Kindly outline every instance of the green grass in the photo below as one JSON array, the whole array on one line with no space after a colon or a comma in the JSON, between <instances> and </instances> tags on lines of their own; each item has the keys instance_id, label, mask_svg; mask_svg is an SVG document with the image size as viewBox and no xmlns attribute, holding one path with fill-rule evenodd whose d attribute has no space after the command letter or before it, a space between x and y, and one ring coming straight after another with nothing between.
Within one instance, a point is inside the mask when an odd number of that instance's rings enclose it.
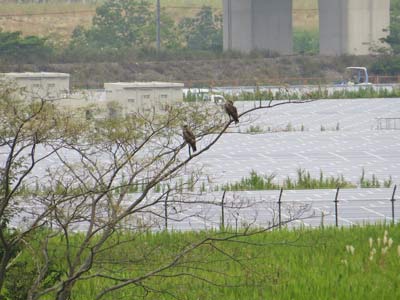
<instances>
[{"instance_id":1,"label":"green grass","mask_svg":"<svg viewBox=\"0 0 400 300\"><path fill-rule=\"evenodd\" d=\"M221 186L217 185L214 187L214 191L224 190L229 191L265 190L275 190L283 188L287 190L304 189L325 189L346 188L382 188L380 187L389 188L394 184L390 175L388 179L380 179L373 173L370 178L366 177L364 168L362 171L359 182L357 184L347 181L342 174L336 177L332 176L328 177L324 176L323 171L320 171L319 178L313 178L308 170L301 169L297 169L297 178L295 179L288 177L280 184L276 183L275 174L265 175L260 174L253 170L248 177L244 177L240 181L226 184Z\"/></svg>"},{"instance_id":2,"label":"green grass","mask_svg":"<svg viewBox=\"0 0 400 300\"><path fill-rule=\"evenodd\" d=\"M242 178L239 182L226 184L222 186L217 186L214 188L217 192L219 190L234 191L259 190L274 190L282 188L287 189L333 189L338 187L343 188L354 188L357 186L350 182L346 181L343 176L332 177L325 177L321 170L319 178L312 178L309 172L303 169L297 169L297 179L292 179L288 177L284 180L283 184L277 184L275 180L275 174L265 175L259 174L253 170L248 177Z\"/></svg>"},{"instance_id":3,"label":"green grass","mask_svg":"<svg viewBox=\"0 0 400 300\"><path fill-rule=\"evenodd\" d=\"M102 299L139 299L144 292L143 286L155 288L155 290L149 289L146 299L208 299L238 300L268 299L281 300L294 299L298 300L323 299L353 300L400 299L400 258L398 252L400 237L400 227L379 225L336 229L332 228L309 230L304 229L273 231L245 238L240 238L231 243L213 242L205 245L181 260L176 267L138 285L133 285L107 295ZM112 276L124 278L141 275L170 261L176 252L206 236L222 237L226 234L215 232L201 232L171 233L164 233L142 234L125 233L115 237L114 241L127 242L110 248L98 256L92 270L88 275L108 271ZM92 300L101 289L117 282L110 279L95 277L79 282L73 290L72 300ZM53 239L54 251L48 253L59 255L52 266L56 269L65 266L62 239ZM82 239L82 235L76 234L69 237L72 245ZM32 258L27 255L19 257L19 261ZM53 295L41 299L55 299ZM388 232L385 239L384 231ZM165 291L160 294L155 291Z\"/></svg>"},{"instance_id":4,"label":"green grass","mask_svg":"<svg viewBox=\"0 0 400 300\"><path fill-rule=\"evenodd\" d=\"M359 184L361 188L378 188L382 187L389 188L391 187L393 183L391 175L388 179L383 180L383 182L380 180L378 178L375 174L372 174L371 179L365 177L365 171L363 167L361 178L360 176L360 182Z\"/></svg>"},{"instance_id":5,"label":"green grass","mask_svg":"<svg viewBox=\"0 0 400 300\"><path fill-rule=\"evenodd\" d=\"M243 92L237 95L224 94L224 98L234 101L276 100L289 100L287 99L296 100L321 99L347 99L370 98L400 98L400 89L394 88L390 91L387 89L383 89L375 90L371 87L360 88L359 90L355 91L344 90L338 91L328 94L328 91L322 87L311 92L305 93L288 92L283 88L279 91L273 94L270 90L266 91L261 91L258 89L254 92ZM196 96L193 94L188 94L188 96L184 97L184 101L195 101ZM273 83L264 83L268 85Z\"/></svg>"},{"instance_id":6,"label":"green grass","mask_svg":"<svg viewBox=\"0 0 400 300\"><path fill-rule=\"evenodd\" d=\"M243 177L240 181L221 185L208 185L203 181L198 184L198 180L193 174L184 181L183 177L174 183L173 189L181 193L199 191L199 192L216 191L238 191L261 190L277 190L282 188L287 190L306 189L326 189L347 188L389 188L393 186L393 181L391 175L386 179L381 179L373 173L368 179L363 168L359 182L355 183L346 180L343 175L326 177L321 169L318 179L313 178L309 171L300 168L296 170L297 176L295 179L288 177L280 184L276 182L276 174L260 174L253 170L247 177ZM24 185L18 191L18 195L42 195L50 192L56 195L62 195L66 192L64 186L60 184L50 189L40 186L36 184L35 188L30 188ZM129 184L123 178L119 186L112 191L117 195L123 192L132 193L143 192L148 182L143 181ZM157 193L164 193L170 188L168 183L158 183L153 190ZM261 129L257 127L247 133L251 134L263 133ZM77 189L76 193L81 192ZM69 190L70 193L75 191Z\"/></svg>"}]
</instances>

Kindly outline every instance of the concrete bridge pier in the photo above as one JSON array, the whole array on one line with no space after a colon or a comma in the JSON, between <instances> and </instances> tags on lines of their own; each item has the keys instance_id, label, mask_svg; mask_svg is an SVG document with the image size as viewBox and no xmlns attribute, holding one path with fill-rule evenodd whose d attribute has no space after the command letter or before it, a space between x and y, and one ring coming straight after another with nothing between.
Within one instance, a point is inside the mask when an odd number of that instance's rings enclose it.
<instances>
[{"instance_id":1,"label":"concrete bridge pier","mask_svg":"<svg viewBox=\"0 0 400 300\"><path fill-rule=\"evenodd\" d=\"M388 34L382 31L390 26L390 0L319 0L320 38L320 53L326 55L336 55L347 54L362 55L372 53L371 48L375 46L384 46L379 40ZM253 50L269 50L278 52L282 54L292 54L292 0L223 0L224 10L224 50L236 50L244 52L249 52Z\"/></svg>"},{"instance_id":2,"label":"concrete bridge pier","mask_svg":"<svg viewBox=\"0 0 400 300\"><path fill-rule=\"evenodd\" d=\"M275 51L284 54L292 54L292 0L224 0L223 4L224 6L224 50L237 50L243 52L249 52L256 49L260 49Z\"/></svg>"},{"instance_id":3,"label":"concrete bridge pier","mask_svg":"<svg viewBox=\"0 0 400 300\"><path fill-rule=\"evenodd\" d=\"M339 55L344 54L365 55L370 54L374 46L385 46L379 40L388 35L382 30L388 28L390 24L390 0L319 0L320 38L320 53L328 55Z\"/></svg>"}]
</instances>

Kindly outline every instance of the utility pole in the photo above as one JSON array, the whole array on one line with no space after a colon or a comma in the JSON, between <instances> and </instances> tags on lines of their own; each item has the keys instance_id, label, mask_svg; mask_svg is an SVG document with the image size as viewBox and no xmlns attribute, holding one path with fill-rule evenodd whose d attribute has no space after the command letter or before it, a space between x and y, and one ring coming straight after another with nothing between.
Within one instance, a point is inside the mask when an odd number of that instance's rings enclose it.
<instances>
[{"instance_id":1,"label":"utility pole","mask_svg":"<svg viewBox=\"0 0 400 300\"><path fill-rule=\"evenodd\" d=\"M156 45L157 53L161 52L160 51L161 46L159 45L161 44L160 39L160 0L157 0L156 15Z\"/></svg>"}]
</instances>

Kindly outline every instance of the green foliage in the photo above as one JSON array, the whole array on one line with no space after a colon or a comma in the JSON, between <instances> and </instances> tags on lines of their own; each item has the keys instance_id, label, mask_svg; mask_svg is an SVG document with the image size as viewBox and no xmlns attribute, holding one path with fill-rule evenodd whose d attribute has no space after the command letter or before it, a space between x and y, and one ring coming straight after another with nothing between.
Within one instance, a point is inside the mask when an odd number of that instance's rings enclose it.
<instances>
[{"instance_id":1,"label":"green foliage","mask_svg":"<svg viewBox=\"0 0 400 300\"><path fill-rule=\"evenodd\" d=\"M240 182L229 184L222 186L221 190L232 191L257 190L267 190L280 189L279 185L272 183L276 175L274 174L264 176L259 174L254 170L250 172L250 177L241 178Z\"/></svg>"},{"instance_id":2,"label":"green foliage","mask_svg":"<svg viewBox=\"0 0 400 300\"><path fill-rule=\"evenodd\" d=\"M389 31L389 35L380 41L384 42L388 43L391 47L394 54L400 54L400 1L398 0L392 0L391 3L391 20L390 25L388 29L384 29Z\"/></svg>"},{"instance_id":3,"label":"green foliage","mask_svg":"<svg viewBox=\"0 0 400 300\"><path fill-rule=\"evenodd\" d=\"M273 181L275 180L276 174L266 175L260 175L254 170L250 172L250 177L241 178L240 182L225 185L221 187L221 190L232 191L261 190L274 190L282 188L287 189L333 189L338 187L343 188L352 188L356 186L346 181L342 175L337 177L324 177L323 173L321 170L319 178L312 178L309 172L303 169L297 169L297 179L294 180L288 177L281 186ZM216 190L220 189L218 186Z\"/></svg>"},{"instance_id":4,"label":"green foliage","mask_svg":"<svg viewBox=\"0 0 400 300\"><path fill-rule=\"evenodd\" d=\"M23 37L22 32L18 31L12 32L4 32L0 30L0 58L13 61L15 62L19 61L23 61L28 63L32 63L45 60L49 58L52 53L52 48L48 44L46 38L42 38L34 36Z\"/></svg>"},{"instance_id":5,"label":"green foliage","mask_svg":"<svg viewBox=\"0 0 400 300\"><path fill-rule=\"evenodd\" d=\"M39 270L38 267L44 258L40 255L34 255L33 252L39 247L44 235L48 233L44 227L35 233L26 237L13 251L13 258L7 270L7 275L5 283L5 295L7 300L24 300L28 298L27 296L32 285L37 278ZM49 259L47 267L42 270L41 269L43 278L41 285L45 288L51 287L55 283L60 280L63 272L58 263L60 256L54 255L57 251L53 249L52 253L54 256ZM16 235L17 231L12 234Z\"/></svg>"},{"instance_id":6,"label":"green foliage","mask_svg":"<svg viewBox=\"0 0 400 300\"><path fill-rule=\"evenodd\" d=\"M383 56L378 60L374 62L371 66L370 71L376 74L381 74L386 75L397 76L400 72L400 56L398 55L386 55L384 56Z\"/></svg>"},{"instance_id":7,"label":"green foliage","mask_svg":"<svg viewBox=\"0 0 400 300\"><path fill-rule=\"evenodd\" d=\"M318 54L319 52L319 32L317 31L296 31L296 29L293 33L293 41L294 53L303 54Z\"/></svg>"},{"instance_id":8,"label":"green foliage","mask_svg":"<svg viewBox=\"0 0 400 300\"><path fill-rule=\"evenodd\" d=\"M122 52L132 47L137 48L154 46L156 29L155 18L155 13L150 7L150 2L146 0L108 0L96 9L96 14L93 18L92 27L87 30L80 26L76 27L72 35L72 39L70 44L70 48L82 48L88 51L100 50L104 51L117 50ZM177 37L177 30L173 21L168 15L164 13L161 18L161 33L163 46L166 48L175 48L179 46L180 41Z\"/></svg>"},{"instance_id":9,"label":"green foliage","mask_svg":"<svg viewBox=\"0 0 400 300\"><path fill-rule=\"evenodd\" d=\"M135 45L142 45L148 43L148 34L151 28L150 24L153 22L149 8L149 3L145 1L117 0L109 0L96 9L96 14L93 18L93 27L85 33L90 42L101 47L120 48Z\"/></svg>"},{"instance_id":10,"label":"green foliage","mask_svg":"<svg viewBox=\"0 0 400 300\"><path fill-rule=\"evenodd\" d=\"M286 91L284 88L274 93L270 90L261 91L257 90L254 92L242 92L242 93L233 95L229 94L224 94L224 98L235 101L249 101L268 100L266 101L275 100L296 100L319 99L347 99L370 98L396 98L400 97L400 89L395 87L390 90L385 88L375 89L372 87L360 87L354 90L349 90L345 89L332 91L330 94L326 88L320 87L320 88L304 93Z\"/></svg>"},{"instance_id":11,"label":"green foliage","mask_svg":"<svg viewBox=\"0 0 400 300\"><path fill-rule=\"evenodd\" d=\"M181 257L175 267L137 285L127 285L124 289L115 291L102 298L109 299L140 298L145 293L148 299L222 299L226 300L247 299L305 300L314 299L348 299L363 300L385 299L384 300L398 299L400 295L398 284L399 255L397 249L400 238L400 226L354 226L347 228L296 229L271 231L244 238L237 238L227 242L211 241L188 255ZM85 280L79 281L73 290L72 299L95 299L100 290L118 282L113 278L126 279L139 276L164 265L176 257L177 252L201 239L212 236L222 240L227 234L222 232L163 232L156 233L118 233L108 244L107 250L99 254L99 261L87 275ZM63 259L65 239L53 239L51 247L57 254L58 266ZM72 244L78 244L82 239L82 235L75 233L69 237ZM106 270L112 271L112 278L91 275L101 274ZM29 256L23 256L20 261L28 260ZM42 299L55 299L55 297L47 296ZM228 259L233 256L237 259Z\"/></svg>"},{"instance_id":12,"label":"green foliage","mask_svg":"<svg viewBox=\"0 0 400 300\"><path fill-rule=\"evenodd\" d=\"M292 189L325 189L346 188L354 188L357 186L350 182L346 181L342 175L335 177L325 177L321 170L319 178L312 178L309 171L300 168L297 171L297 179L292 179L288 176L281 185L274 182L276 176L275 174L267 175L260 175L255 170L251 171L250 176L242 178L239 182L226 184L221 187L217 186L215 188L216 191L220 190L233 191L260 190L274 190L282 188L291 190ZM378 188L382 187L389 188L394 184L391 177L382 181L373 173L370 180L365 177L365 171L363 168L358 187L364 188Z\"/></svg>"},{"instance_id":13,"label":"green foliage","mask_svg":"<svg viewBox=\"0 0 400 300\"><path fill-rule=\"evenodd\" d=\"M32 268L28 268L28 266L33 264L27 260L25 261L16 261L19 255L23 248L21 243L12 248L10 255L14 263L9 265L9 268L6 281L5 280L6 294L7 300L12 299L19 300L26 299L27 293L31 283L33 282L34 274ZM5 239L11 239L18 235L18 231L13 231L5 230L1 232L3 233ZM0 245L0 257L2 258L4 255L4 249L1 243Z\"/></svg>"},{"instance_id":14,"label":"green foliage","mask_svg":"<svg viewBox=\"0 0 400 300\"><path fill-rule=\"evenodd\" d=\"M393 182L391 176L387 179L386 178L383 182L380 180L378 178L375 174L372 174L371 179L366 178L365 175L365 171L363 167L362 171L362 175L361 175L359 184L361 188L378 188L382 187L389 188L392 186Z\"/></svg>"},{"instance_id":15,"label":"green foliage","mask_svg":"<svg viewBox=\"0 0 400 300\"><path fill-rule=\"evenodd\" d=\"M185 39L187 47L192 50L206 50L211 51L218 52L222 51L222 15L214 15L211 7L207 6L203 6L199 13L193 18L185 18L180 22L179 26L182 33Z\"/></svg>"},{"instance_id":16,"label":"green foliage","mask_svg":"<svg viewBox=\"0 0 400 300\"><path fill-rule=\"evenodd\" d=\"M297 180L293 181L288 178L287 179L284 184L286 189L332 189L340 187L341 188L351 188L355 186L344 179L343 175L336 177L330 176L332 177L324 177L323 173L324 172L320 171L320 175L318 179L312 178L309 172L303 169L297 169Z\"/></svg>"},{"instance_id":17,"label":"green foliage","mask_svg":"<svg viewBox=\"0 0 400 300\"><path fill-rule=\"evenodd\" d=\"M7 300L23 300L27 299L29 289L35 278L36 271L32 265L32 261L27 260L25 261L17 262L8 270L7 275L7 279L5 283L5 295Z\"/></svg>"}]
</instances>

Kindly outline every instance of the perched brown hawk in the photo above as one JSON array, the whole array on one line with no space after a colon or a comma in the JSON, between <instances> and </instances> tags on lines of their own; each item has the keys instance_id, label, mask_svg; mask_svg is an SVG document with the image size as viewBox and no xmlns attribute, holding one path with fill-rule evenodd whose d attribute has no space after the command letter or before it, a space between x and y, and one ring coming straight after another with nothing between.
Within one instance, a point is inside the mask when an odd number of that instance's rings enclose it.
<instances>
[{"instance_id":1,"label":"perched brown hawk","mask_svg":"<svg viewBox=\"0 0 400 300\"><path fill-rule=\"evenodd\" d=\"M232 101L230 100L226 100L225 105L224 103L224 108L226 112L229 116L230 120L233 119L235 122L235 124L239 123L237 108L234 106Z\"/></svg>"},{"instance_id":2,"label":"perched brown hawk","mask_svg":"<svg viewBox=\"0 0 400 300\"><path fill-rule=\"evenodd\" d=\"M196 140L195 136L191 130L187 125L184 125L183 128L183 137L185 141L189 144L193 151L194 152L198 151L197 150L196 145Z\"/></svg>"}]
</instances>

